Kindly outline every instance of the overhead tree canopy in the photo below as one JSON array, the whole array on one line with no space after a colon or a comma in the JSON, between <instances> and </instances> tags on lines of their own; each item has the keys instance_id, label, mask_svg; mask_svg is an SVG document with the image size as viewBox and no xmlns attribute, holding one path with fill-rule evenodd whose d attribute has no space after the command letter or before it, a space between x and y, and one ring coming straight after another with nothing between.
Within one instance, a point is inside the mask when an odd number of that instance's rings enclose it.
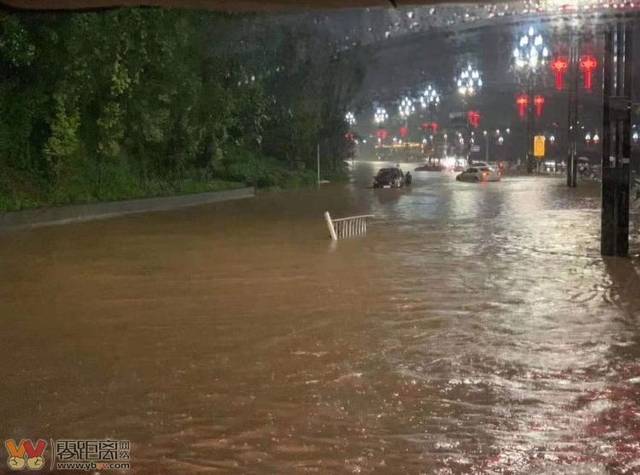
<instances>
[{"instance_id":1,"label":"overhead tree canopy","mask_svg":"<svg viewBox=\"0 0 640 475\"><path fill-rule=\"evenodd\" d=\"M342 55L331 44L328 32L310 22L304 25L280 21L276 15L245 15L160 8L124 8L97 12L54 14L47 12L0 12L0 211L43 206L217 190L247 184L262 187L302 186L316 181L316 146L321 145L323 177L335 180L345 177L344 161L351 154L353 143L347 138L346 107L362 79L364 56Z\"/></svg>"}]
</instances>

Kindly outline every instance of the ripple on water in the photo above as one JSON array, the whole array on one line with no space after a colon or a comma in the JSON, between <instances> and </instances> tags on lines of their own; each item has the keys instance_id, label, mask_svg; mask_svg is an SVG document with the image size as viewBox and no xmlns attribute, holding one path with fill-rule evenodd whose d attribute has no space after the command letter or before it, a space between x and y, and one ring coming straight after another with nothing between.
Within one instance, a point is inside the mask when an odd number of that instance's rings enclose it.
<instances>
[{"instance_id":1,"label":"ripple on water","mask_svg":"<svg viewBox=\"0 0 640 475\"><path fill-rule=\"evenodd\" d=\"M598 254L597 190L568 191L559 181L524 177L485 186L464 185L443 174L416 174L413 190L369 190L359 184L370 183L373 165L359 164L354 185L260 195L257 199L132 218L37 230L14 239L0 236L0 318L4 318L0 356L7 361L39 362L16 378L0 367L6 396L0 408L3 433L129 438L135 442L135 470L148 473L201 471L285 473L289 472L420 473L630 473L639 472L640 412L640 290L637 260L602 260ZM376 217L366 238L329 245L321 215L327 208L337 216L372 212ZM26 398L37 414L6 402Z\"/></svg>"}]
</instances>

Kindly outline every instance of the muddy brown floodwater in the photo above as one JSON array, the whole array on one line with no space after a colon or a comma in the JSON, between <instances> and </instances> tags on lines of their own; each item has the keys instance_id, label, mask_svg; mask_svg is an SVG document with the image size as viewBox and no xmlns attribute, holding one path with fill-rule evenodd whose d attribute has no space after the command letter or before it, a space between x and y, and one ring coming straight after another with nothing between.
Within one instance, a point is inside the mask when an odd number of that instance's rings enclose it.
<instances>
[{"instance_id":1,"label":"muddy brown floodwater","mask_svg":"<svg viewBox=\"0 0 640 475\"><path fill-rule=\"evenodd\" d=\"M355 163L355 183L310 190L264 194L251 200L0 235L0 438L112 438L132 440L133 473L189 473L201 470L238 473L344 472L369 473L640 473L640 288L637 225L632 258L603 260L599 255L599 192L596 184L568 190L560 179L521 177L483 185L458 183L448 174L414 173L414 187L403 191L366 189L377 164ZM335 216L371 213L376 215L367 237L330 244L322 216L327 209Z\"/></svg>"}]
</instances>

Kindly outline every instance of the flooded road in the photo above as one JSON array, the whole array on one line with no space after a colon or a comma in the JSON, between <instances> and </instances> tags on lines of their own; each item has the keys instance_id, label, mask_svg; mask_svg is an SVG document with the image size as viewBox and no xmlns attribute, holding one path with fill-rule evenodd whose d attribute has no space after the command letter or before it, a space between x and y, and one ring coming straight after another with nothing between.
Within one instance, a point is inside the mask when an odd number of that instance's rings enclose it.
<instances>
[{"instance_id":1,"label":"flooded road","mask_svg":"<svg viewBox=\"0 0 640 475\"><path fill-rule=\"evenodd\" d=\"M252 200L0 235L0 350L1 364L0 438L114 438L131 440L134 473L189 473L201 470L238 473L640 473L640 267L636 226L632 260L599 257L599 191L596 184L568 190L560 179L521 177L483 185L458 183L449 174L415 173L411 190L367 190L375 165L361 162L355 164L355 183L310 190L264 194ZM368 213L376 215L366 238L330 243L322 216L327 209L336 217Z\"/></svg>"}]
</instances>

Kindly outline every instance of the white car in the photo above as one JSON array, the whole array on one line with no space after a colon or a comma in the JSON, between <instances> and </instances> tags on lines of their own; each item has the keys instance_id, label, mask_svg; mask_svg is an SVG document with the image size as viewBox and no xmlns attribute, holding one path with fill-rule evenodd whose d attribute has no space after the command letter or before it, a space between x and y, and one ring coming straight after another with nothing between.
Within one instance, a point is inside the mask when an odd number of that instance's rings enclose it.
<instances>
[{"instance_id":1,"label":"white car","mask_svg":"<svg viewBox=\"0 0 640 475\"><path fill-rule=\"evenodd\" d=\"M490 167L486 166L471 166L455 178L459 181L470 182L495 182L500 181L501 178L499 173L494 169Z\"/></svg>"}]
</instances>

